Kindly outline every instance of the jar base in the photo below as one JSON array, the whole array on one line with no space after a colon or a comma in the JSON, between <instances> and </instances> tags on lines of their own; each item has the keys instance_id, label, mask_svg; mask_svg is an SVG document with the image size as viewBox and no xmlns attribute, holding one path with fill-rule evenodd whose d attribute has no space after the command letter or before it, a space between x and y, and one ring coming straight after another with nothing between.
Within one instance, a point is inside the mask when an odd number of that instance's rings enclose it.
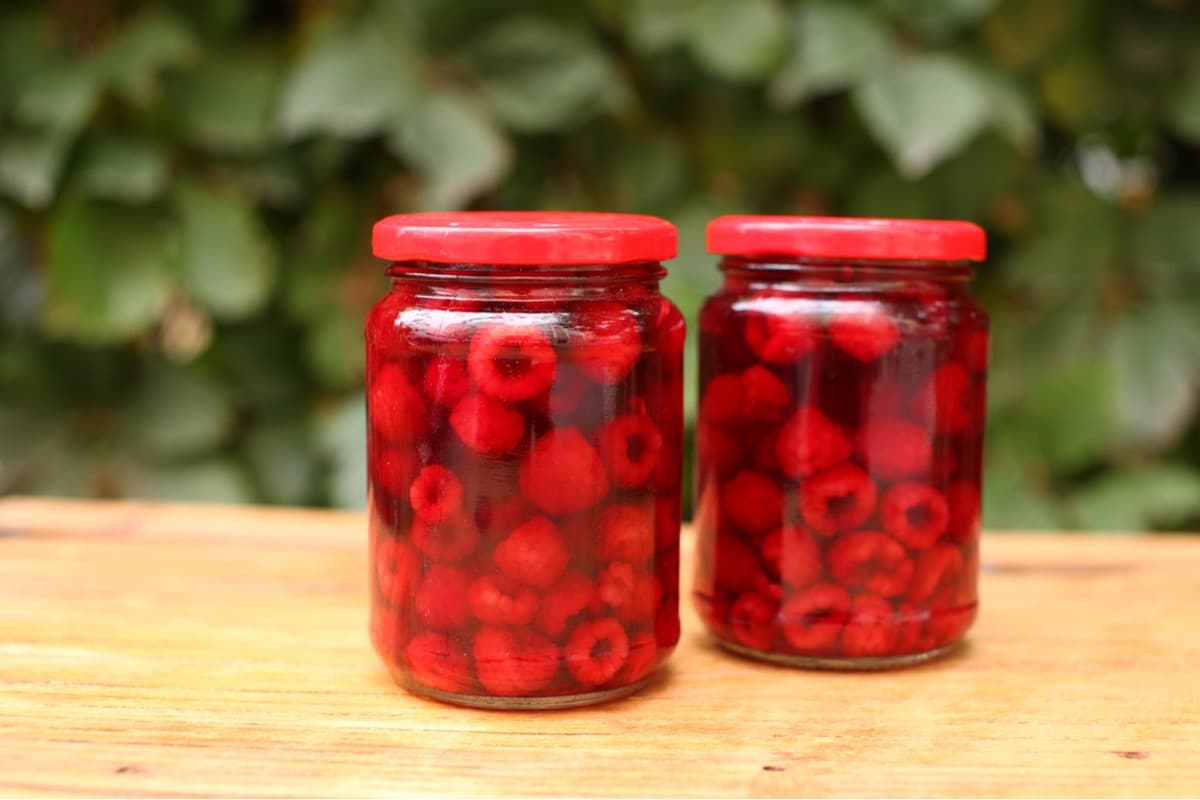
<instances>
[{"instance_id":1,"label":"jar base","mask_svg":"<svg viewBox=\"0 0 1200 800\"><path fill-rule=\"evenodd\" d=\"M599 704L622 698L638 692L655 678L653 674L632 683L609 689L574 694L536 697L508 697L454 693L431 688L406 679L396 671L391 674L396 683L412 694L455 705L488 710L526 710L530 711L567 709Z\"/></svg>"},{"instance_id":2,"label":"jar base","mask_svg":"<svg viewBox=\"0 0 1200 800\"><path fill-rule=\"evenodd\" d=\"M731 652L743 657L796 668L819 670L858 671L877 671L916 665L941 658L948 655L959 647L960 640L928 651L894 656L845 658L831 657L817 657L762 651L733 642L717 639L718 644Z\"/></svg>"}]
</instances>

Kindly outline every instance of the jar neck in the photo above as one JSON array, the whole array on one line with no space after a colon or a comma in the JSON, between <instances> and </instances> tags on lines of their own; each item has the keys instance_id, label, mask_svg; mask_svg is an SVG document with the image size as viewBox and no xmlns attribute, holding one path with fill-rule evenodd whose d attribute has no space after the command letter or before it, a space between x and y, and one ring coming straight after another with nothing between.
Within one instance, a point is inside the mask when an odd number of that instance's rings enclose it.
<instances>
[{"instance_id":1,"label":"jar neck","mask_svg":"<svg viewBox=\"0 0 1200 800\"><path fill-rule=\"evenodd\" d=\"M434 294L452 293L485 294L498 299L510 294L515 298L528 297L532 290L542 295L561 295L570 297L599 296L622 292L637 287L656 293L666 271L659 262L641 262L625 264L525 265L447 264L426 262L393 262L388 269L393 286Z\"/></svg>"},{"instance_id":2,"label":"jar neck","mask_svg":"<svg viewBox=\"0 0 1200 800\"><path fill-rule=\"evenodd\" d=\"M800 257L781 257L759 258L725 257L720 264L727 286L758 285L784 290L791 286L808 291L827 289L840 292L853 291L859 286L865 290L919 283L936 283L948 289L965 290L974 275L974 269L969 261L834 260Z\"/></svg>"}]
</instances>

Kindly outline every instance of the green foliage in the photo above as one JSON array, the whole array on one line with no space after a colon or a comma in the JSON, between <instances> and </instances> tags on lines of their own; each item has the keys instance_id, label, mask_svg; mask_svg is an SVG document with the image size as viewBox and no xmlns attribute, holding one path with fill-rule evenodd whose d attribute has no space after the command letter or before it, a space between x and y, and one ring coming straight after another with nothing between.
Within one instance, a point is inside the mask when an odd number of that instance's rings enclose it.
<instances>
[{"instance_id":1,"label":"green foliage","mask_svg":"<svg viewBox=\"0 0 1200 800\"><path fill-rule=\"evenodd\" d=\"M386 283L369 250L370 223L389 212L438 208L596 208L659 214L679 223L682 249L664 286L691 318L719 278L701 240L707 219L731 211L971 218L989 227L993 252L976 285L995 321L985 517L993 527L1125 529L1200 525L1200 13L1194 2L993 0L530 0L353 0L343 3L266 4L249 0L61 3L17 0L0 9L0 490L357 506L364 496L361 320Z\"/></svg>"}]
</instances>

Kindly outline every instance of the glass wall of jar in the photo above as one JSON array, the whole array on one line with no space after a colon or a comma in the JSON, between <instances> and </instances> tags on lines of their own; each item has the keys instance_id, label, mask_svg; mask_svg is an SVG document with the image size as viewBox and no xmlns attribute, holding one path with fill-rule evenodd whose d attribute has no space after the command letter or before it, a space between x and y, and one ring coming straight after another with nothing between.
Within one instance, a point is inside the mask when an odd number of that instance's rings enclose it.
<instances>
[{"instance_id":1,"label":"glass wall of jar","mask_svg":"<svg viewBox=\"0 0 1200 800\"><path fill-rule=\"evenodd\" d=\"M700 315L701 390L697 429L697 565L694 601L707 626L723 646L745 655L799 666L871 669L920 661L949 651L975 619L988 327L986 311L967 292L974 262L985 258L985 234L966 222L735 216L715 219L708 228L708 250L722 256L723 285L707 302Z\"/></svg>"},{"instance_id":2,"label":"glass wall of jar","mask_svg":"<svg viewBox=\"0 0 1200 800\"><path fill-rule=\"evenodd\" d=\"M377 303L366 320L372 643L397 681L412 692L468 706L549 708L587 704L630 693L643 685L670 654L679 637L678 594L684 320L659 290L663 261L675 255L676 229L661 218L617 214L502 212L393 215L375 225L374 254L390 261L391 292Z\"/></svg>"}]
</instances>

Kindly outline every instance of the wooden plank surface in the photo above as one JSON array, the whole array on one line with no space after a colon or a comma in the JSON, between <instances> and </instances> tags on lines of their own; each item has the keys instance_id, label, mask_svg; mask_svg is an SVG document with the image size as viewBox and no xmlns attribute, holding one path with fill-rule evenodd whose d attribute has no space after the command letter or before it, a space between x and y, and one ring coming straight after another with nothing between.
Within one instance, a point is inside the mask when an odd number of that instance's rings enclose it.
<instances>
[{"instance_id":1,"label":"wooden plank surface","mask_svg":"<svg viewBox=\"0 0 1200 800\"><path fill-rule=\"evenodd\" d=\"M683 640L667 674L638 696L598 708L540 713L489 712L456 708L411 697L392 684L367 644L365 632L365 525L359 515L309 511L82 503L13 498L0 501L0 794L156 795L757 795L1184 795L1200 793L1200 538L986 535L981 615L965 649L949 659L914 669L872 674L802 672L738 660L713 648L686 607Z\"/></svg>"}]
</instances>

